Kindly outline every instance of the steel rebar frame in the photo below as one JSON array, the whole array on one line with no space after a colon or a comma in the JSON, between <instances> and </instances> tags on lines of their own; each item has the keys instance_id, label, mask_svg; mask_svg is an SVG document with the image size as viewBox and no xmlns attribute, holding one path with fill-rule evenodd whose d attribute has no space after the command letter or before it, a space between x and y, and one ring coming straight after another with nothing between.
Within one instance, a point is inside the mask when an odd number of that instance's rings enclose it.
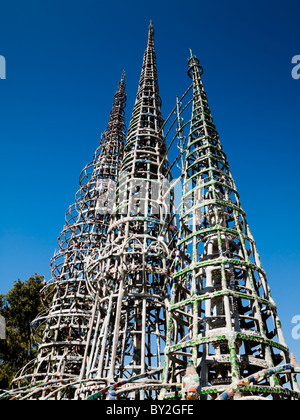
<instances>
[{"instance_id":1,"label":"steel rebar frame","mask_svg":"<svg viewBox=\"0 0 300 420\"><path fill-rule=\"evenodd\" d=\"M201 391L201 399L205 399L209 396L214 399L229 385L254 374L262 368L272 369L281 362L289 363L289 350L286 345L276 307L257 250L256 245L246 220L246 216L241 206L239 196L211 114L201 76L203 71L198 60L191 52L188 75L193 79L193 105L189 136L184 168L183 194L177 257L170 300L170 308L168 332L163 381L180 384L188 361L192 361L200 377ZM238 396L232 391L234 397L249 396L272 397L276 399L300 398L299 387L292 374L280 374L275 370L269 375L262 375L263 382L258 386L240 388ZM171 398L175 395L165 389L160 393L163 398Z\"/></svg>"},{"instance_id":2,"label":"steel rebar frame","mask_svg":"<svg viewBox=\"0 0 300 420\"><path fill-rule=\"evenodd\" d=\"M80 176L80 188L76 195L76 202L68 210L66 214L66 224L58 239L59 249L51 261L52 280L43 288L42 295L45 311L34 321L35 335L40 337L37 358L34 362L32 377L27 375L32 369L32 363L16 376L14 387L21 387L28 378L32 378L28 391L42 381L44 385L44 392L37 389L33 394L33 398L46 398L50 391L46 385L54 380L76 379L80 373L90 328L94 298L91 285L87 283L85 267L87 257L105 241L115 194L115 187L120 169L126 133L124 109L126 105L125 80L125 71L114 96L113 104L106 130L101 137L100 144L94 155L93 161L85 167ZM69 387L69 394L64 398L71 398L75 391ZM62 398L60 394L55 398Z\"/></svg>"},{"instance_id":3,"label":"steel rebar frame","mask_svg":"<svg viewBox=\"0 0 300 420\"><path fill-rule=\"evenodd\" d=\"M35 321L36 334L41 338L37 360L19 373L14 382L16 389L0 395L0 399L8 397L23 399L127 399L186 398L182 384L191 361L200 377L200 399L300 399L300 392L296 377L300 367L290 359L274 300L243 210L235 184L213 120L202 81L202 69L197 58L191 53L188 73L192 80L192 99L184 107L178 98L174 110L177 115L176 133L170 144L178 138L180 152L170 168L158 86L153 26L151 21L138 91L124 148L125 130L124 110L126 101L124 73L115 96L108 125L92 163L85 168L80 177L80 189L76 196L76 203L67 210L65 227L59 238L60 249L51 262L53 278L42 291L46 309ZM182 160L183 192L178 232L171 172L172 166ZM192 103L192 116L190 122L184 122L181 114L189 109ZM190 129L187 144L183 132L189 123Z\"/></svg>"},{"instance_id":4,"label":"steel rebar frame","mask_svg":"<svg viewBox=\"0 0 300 420\"><path fill-rule=\"evenodd\" d=\"M154 385L161 384L161 379L166 333L170 267L175 247L174 236L175 227L172 221L172 210L175 201L171 191L163 201L162 198L172 181L166 154L166 145L162 130L161 101L159 93L154 45L154 32L152 23L150 23L147 43L137 95L128 131L117 192L116 207L112 216L107 238L107 246L98 252L87 268L94 284L98 284L99 306L96 327L92 334L92 351L89 355L87 363L87 372L82 376L91 380L89 386L81 390L81 397L86 398L101 382L106 386L117 381L123 382L124 390L120 392L122 398L141 399L154 398L159 391L143 389L143 384L147 383L149 374ZM141 375L140 391L126 392L126 383L135 375ZM99 314L106 314L104 318Z\"/></svg>"}]
</instances>

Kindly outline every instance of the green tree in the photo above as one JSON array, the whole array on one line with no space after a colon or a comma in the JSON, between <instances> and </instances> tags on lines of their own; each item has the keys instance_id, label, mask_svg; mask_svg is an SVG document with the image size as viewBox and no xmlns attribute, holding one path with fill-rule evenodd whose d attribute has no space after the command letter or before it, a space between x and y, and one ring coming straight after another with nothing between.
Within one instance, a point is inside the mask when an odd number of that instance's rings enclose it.
<instances>
[{"instance_id":1,"label":"green tree","mask_svg":"<svg viewBox=\"0 0 300 420\"><path fill-rule=\"evenodd\" d=\"M0 341L0 389L8 389L13 378L18 371L31 360L35 357L37 351L31 332L31 323L43 308L40 295L40 291L44 283L44 277L36 274L25 281L18 280L14 282L13 288L5 295L0 295L0 315L4 316L6 320L6 341Z\"/></svg>"}]
</instances>

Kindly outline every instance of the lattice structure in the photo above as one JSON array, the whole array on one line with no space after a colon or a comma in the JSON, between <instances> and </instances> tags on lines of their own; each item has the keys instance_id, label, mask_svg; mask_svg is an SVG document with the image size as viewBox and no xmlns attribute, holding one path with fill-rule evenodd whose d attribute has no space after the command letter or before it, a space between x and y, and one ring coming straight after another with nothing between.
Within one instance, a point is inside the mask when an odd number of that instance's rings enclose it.
<instances>
[{"instance_id":1,"label":"lattice structure","mask_svg":"<svg viewBox=\"0 0 300 420\"><path fill-rule=\"evenodd\" d=\"M147 45L137 95L127 136L117 192L117 202L108 232L106 247L98 252L90 263L88 269L93 283L98 285L98 317L91 339L91 351L87 359L87 368L83 378L90 378L89 386L80 390L81 398L87 397L102 385L106 386L117 381L122 384L118 392L119 397L135 399L155 398L161 379L166 332L169 270L174 257L174 233L175 227L172 222L173 195L167 192L171 179L166 153L167 149L162 130L161 102L158 86L153 26L150 22ZM127 387L134 375L138 381L131 390ZM153 386L151 391L144 389L150 381Z\"/></svg>"},{"instance_id":2,"label":"lattice structure","mask_svg":"<svg viewBox=\"0 0 300 420\"><path fill-rule=\"evenodd\" d=\"M51 261L53 280L44 287L42 293L46 309L35 322L36 335L40 337L38 356L34 363L25 367L15 380L16 389L0 394L0 398L41 399L212 399L217 400L240 399L300 399L300 391L296 379L300 368L286 345L275 303L241 204L235 184L213 120L202 81L202 69L197 58L191 53L188 73L193 82L178 102L169 117L176 115L168 130L162 118L157 74L153 26L151 21L136 99L125 144L125 127L124 110L126 101L124 73L116 93L108 125L92 163L85 168L80 177L80 189L76 196L76 202L67 212L66 225L59 239L60 250ZM182 162L183 191L179 218L176 214L173 189L171 169ZM180 152L170 168L167 155L176 138ZM165 133L170 134L174 128L176 132L167 150ZM186 122L183 118L192 106L192 110ZM193 97L184 105L188 93Z\"/></svg>"},{"instance_id":3,"label":"lattice structure","mask_svg":"<svg viewBox=\"0 0 300 420\"><path fill-rule=\"evenodd\" d=\"M192 53L189 62L189 75L193 81L193 107L184 170L183 194L178 249L172 289L164 374L164 381L168 383L181 383L188 362L192 362L200 376L201 398L205 399L209 396L215 399L230 383L239 388L239 393L231 389L229 397L262 398L273 397L277 399L300 397L299 388L291 374L286 374L285 369L268 371L282 362L289 363L289 352L283 334L275 303L271 295L265 272L262 267L255 243L246 220L246 216L241 206L239 196L211 114L201 77L203 71L198 60ZM262 381L258 385L248 386L256 373L264 367L266 373L254 379ZM170 398L175 396L171 391L162 390L162 398Z\"/></svg>"},{"instance_id":4,"label":"lattice structure","mask_svg":"<svg viewBox=\"0 0 300 420\"><path fill-rule=\"evenodd\" d=\"M40 337L38 356L34 363L32 385L33 392L27 394L33 398L46 397L54 391L56 385L52 385L53 380L67 381L78 378L80 373L90 327L94 297L87 283L85 267L87 257L105 241L112 208L116 182L120 169L126 133L124 110L126 105L125 82L124 72L115 95L107 128L101 137L99 148L95 152L93 161L85 167L80 176L80 189L76 195L76 202L68 210L66 214L66 224L58 239L60 249L54 256L51 262L51 268L53 279L42 289L42 296L46 309L35 321L36 335ZM32 367L26 366L15 381L21 387L23 377ZM44 384L43 391L35 387L40 381ZM70 393L63 398L71 398L74 390L70 389ZM55 394L55 398L62 398L62 394ZM52 384L50 392L47 387L47 383Z\"/></svg>"}]
</instances>

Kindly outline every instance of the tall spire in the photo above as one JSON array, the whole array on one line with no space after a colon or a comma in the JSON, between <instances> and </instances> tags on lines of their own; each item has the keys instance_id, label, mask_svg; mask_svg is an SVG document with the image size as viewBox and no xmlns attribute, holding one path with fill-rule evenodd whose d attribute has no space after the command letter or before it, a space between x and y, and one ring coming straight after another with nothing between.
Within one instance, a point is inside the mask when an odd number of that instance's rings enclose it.
<instances>
[{"instance_id":1,"label":"tall spire","mask_svg":"<svg viewBox=\"0 0 300 420\"><path fill-rule=\"evenodd\" d=\"M147 109L148 121L147 128L160 132L163 122L161 114L161 100L159 93L157 70L155 49L154 44L154 31L152 21L150 21L148 35L147 46L144 55L142 68L135 105L132 116L131 123L135 123L135 116L138 109L140 114L147 114L142 110L143 106ZM149 124L151 119L153 119L153 123ZM146 119L145 115L141 122ZM151 106L149 109L149 103Z\"/></svg>"},{"instance_id":2,"label":"tall spire","mask_svg":"<svg viewBox=\"0 0 300 420\"><path fill-rule=\"evenodd\" d=\"M151 42L154 43L154 29L152 20L150 20L148 30L148 44L151 38Z\"/></svg>"},{"instance_id":3,"label":"tall spire","mask_svg":"<svg viewBox=\"0 0 300 420\"><path fill-rule=\"evenodd\" d=\"M87 282L85 267L86 260L91 253L105 242L112 205L109 199L109 193L116 183L122 157L125 137L125 123L124 110L126 105L125 82L125 72L122 77L115 95L107 127L101 138L100 145L96 151L92 162L84 168L80 176L80 189L76 195L76 203L69 208L66 214L66 224L58 240L60 250L54 256L51 262L52 279L42 291L42 297L46 309L35 321L35 327L41 339L39 345L37 358L34 362L32 381L30 388L30 392L25 390L31 398L45 398L55 391L55 385L50 389L46 383L52 383L53 379L64 381L78 376L80 372L86 345L92 314L93 293ZM27 365L15 381L18 386L24 385L23 380L24 374L29 373L33 367ZM35 387L42 379L45 388ZM70 388L68 398L72 398L75 391ZM60 399L60 394L55 396Z\"/></svg>"},{"instance_id":4,"label":"tall spire","mask_svg":"<svg viewBox=\"0 0 300 420\"><path fill-rule=\"evenodd\" d=\"M195 366L200 377L201 395L204 400L209 395L214 399L230 385L237 388L240 380L239 396L267 397L272 396L278 399L295 395L299 398L299 387L290 375L278 375L276 370L263 375L263 382L258 386L241 387L257 380L255 374L262 369L271 369L282 362L289 363L289 351L286 344L275 304L257 250L256 245L246 220L246 216L241 206L237 190L211 114L201 77L203 71L199 64L199 60L192 53L189 62L189 75L193 81L193 106L184 172L184 186L180 224L179 256L173 278L174 282L171 295L169 327L165 361L164 382L174 383L178 379L181 369L191 361ZM229 394L233 396L235 391L231 389ZM285 391L288 384L291 391Z\"/></svg>"},{"instance_id":5,"label":"tall spire","mask_svg":"<svg viewBox=\"0 0 300 420\"><path fill-rule=\"evenodd\" d=\"M66 224L59 238L60 249L51 262L53 277L42 293L46 309L34 322L40 340L37 359L23 369L14 382L18 388L0 395L0 399L8 397L27 399L158 399L225 399L300 399L300 391L295 376L300 370L292 354L291 362L274 301L235 184L212 117L202 80L203 71L196 56L190 51L188 74L193 82L176 105L177 127L173 121L168 131L175 130L179 143L180 155L183 163L183 191L178 231L167 153L158 84L153 25L150 21L146 48L136 97L124 148L125 130L124 108L126 100L124 71L115 96L109 121L93 160L82 172L75 204L67 211ZM183 123L183 117L191 105L191 121ZM184 107L182 101L190 91L194 94ZM190 124L187 145L183 129Z\"/></svg>"},{"instance_id":6,"label":"tall spire","mask_svg":"<svg viewBox=\"0 0 300 420\"><path fill-rule=\"evenodd\" d=\"M174 238L174 227L170 224L172 216L173 197L171 193L166 200L162 200L164 182L166 188L170 182L169 166L165 157L166 145L162 130L161 101L159 95L152 23L150 24L147 43L138 90L127 135L117 193L116 207L109 227L106 247L98 252L89 267L89 271L94 278L98 275L99 294L98 313L105 314L102 319L98 318L97 328L93 331L91 340L94 344L88 358L86 378L98 385L121 381L125 384L135 378L139 380L138 387L130 394L126 386L118 390L118 394L121 398L142 399L158 395L155 386L160 383L166 330L166 305L168 293L169 269L173 259ZM145 384L149 384L149 379L144 379L152 375L154 382L154 391L144 390ZM91 391L90 387L80 391L88 396Z\"/></svg>"}]
</instances>

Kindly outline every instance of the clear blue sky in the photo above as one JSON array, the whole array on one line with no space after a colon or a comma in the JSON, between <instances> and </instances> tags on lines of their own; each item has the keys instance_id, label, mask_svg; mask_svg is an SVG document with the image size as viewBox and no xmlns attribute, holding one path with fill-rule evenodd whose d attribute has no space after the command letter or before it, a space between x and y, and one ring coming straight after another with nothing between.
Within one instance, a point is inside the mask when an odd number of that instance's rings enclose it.
<instances>
[{"instance_id":1,"label":"clear blue sky","mask_svg":"<svg viewBox=\"0 0 300 420\"><path fill-rule=\"evenodd\" d=\"M63 226L65 213L79 187L78 178L83 167L90 161L106 125L114 92L125 68L128 95L127 118L128 124L134 101L146 42L149 19L153 19L160 89L165 117L169 114L176 95L181 95L189 83L186 74L190 46L199 58L204 70L203 78L216 125L234 177L275 299L278 305L288 344L300 359L300 340L293 340L291 318L300 313L299 199L300 111L300 81L291 78L292 56L300 54L299 18L300 4L298 0L255 0L249 1L225 0L155 0L151 1L53 0L11 0L2 2L0 9L0 52L7 60L7 80L0 80L1 185L0 230L0 293L6 293L18 278L24 280L36 272L50 279L49 261L57 247L57 238Z\"/></svg>"}]
</instances>

